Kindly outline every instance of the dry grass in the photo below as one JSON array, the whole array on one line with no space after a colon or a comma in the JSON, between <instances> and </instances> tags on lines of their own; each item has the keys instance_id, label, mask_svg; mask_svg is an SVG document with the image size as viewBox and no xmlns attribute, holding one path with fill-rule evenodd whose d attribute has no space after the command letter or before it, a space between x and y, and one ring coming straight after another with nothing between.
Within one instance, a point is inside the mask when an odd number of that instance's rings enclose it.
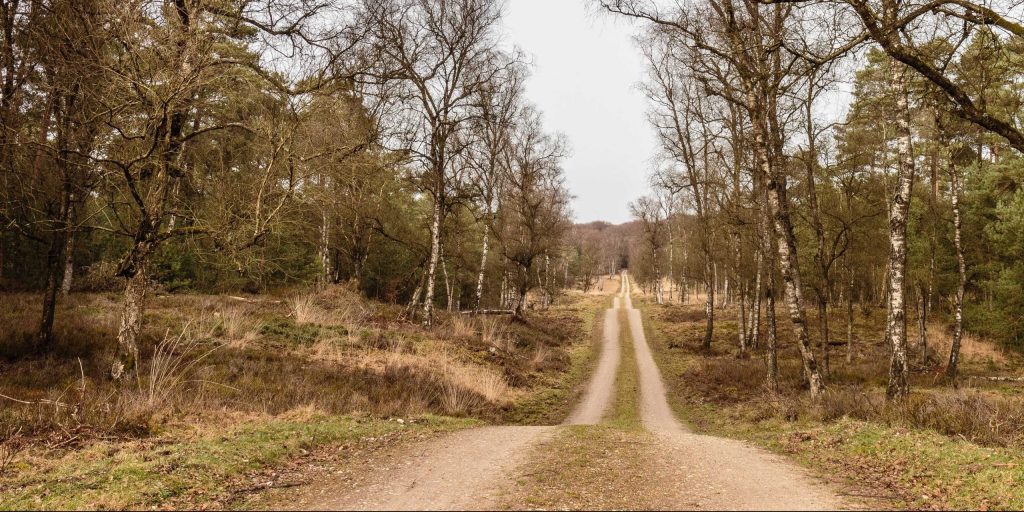
<instances>
[{"instance_id":1,"label":"dry grass","mask_svg":"<svg viewBox=\"0 0 1024 512\"><path fill-rule=\"evenodd\" d=\"M514 345L511 340L510 333L510 329L508 325L508 321L500 318L493 317L489 318L483 318L480 320L481 328L481 341L484 345L503 352L509 352L514 349Z\"/></svg>"},{"instance_id":2,"label":"dry grass","mask_svg":"<svg viewBox=\"0 0 1024 512\"><path fill-rule=\"evenodd\" d=\"M330 320L329 313L319 306L316 295L312 294L305 294L293 297L289 303L291 307L291 313L294 319L297 324L308 324L323 325Z\"/></svg>"},{"instance_id":3,"label":"dry grass","mask_svg":"<svg viewBox=\"0 0 1024 512\"><path fill-rule=\"evenodd\" d=\"M963 386L974 382L962 378L960 390L944 385L941 365L914 366L911 381L914 394L902 403L889 403L885 399L888 354L882 342L881 322L871 311L858 314L855 325L855 356L852 362L845 362L845 347L834 347L829 389L819 400L812 401L807 395L798 352L793 341L790 324L780 317L779 332L780 394L769 393L765 387L766 367L761 351L748 359L738 359L725 346L734 344L735 323L729 313L720 314L716 323L716 350L701 352L698 345L704 319L699 307L648 307L660 332L655 336L671 352L666 357L689 361L679 372L679 380L672 383L689 402L710 403L725 408L734 416L750 422L811 420L828 423L848 418L902 428L925 429L988 446L1024 446L1024 403L1015 384L990 384L985 390ZM1004 373L1011 358L988 341L964 336L962 367L965 374ZM949 348L948 332L936 323L929 328L929 348L943 355ZM912 329L907 338L915 341L916 333ZM911 354L912 361L920 361L919 354ZM820 358L820 346L814 349Z\"/></svg>"},{"instance_id":4,"label":"dry grass","mask_svg":"<svg viewBox=\"0 0 1024 512\"><path fill-rule=\"evenodd\" d=\"M461 315L452 315L447 322L447 327L449 336L454 339L462 339L472 337L476 335L476 327L472 318Z\"/></svg>"},{"instance_id":5,"label":"dry grass","mask_svg":"<svg viewBox=\"0 0 1024 512\"><path fill-rule=\"evenodd\" d=\"M414 354L398 351L366 351L358 364L367 370L383 374L400 375L420 375L438 384L436 396L432 396L429 401L438 403L445 414L464 415L495 407L502 407L508 405L516 395L502 376L487 368L458 363L446 350L443 349L425 354Z\"/></svg>"},{"instance_id":6,"label":"dry grass","mask_svg":"<svg viewBox=\"0 0 1024 512\"><path fill-rule=\"evenodd\" d=\"M962 361L974 363L1005 365L1011 361L1006 351L992 342L973 335L965 331L961 340L961 348L960 353ZM938 324L931 324L928 329L929 345L941 358L948 356L952 342L952 332Z\"/></svg>"},{"instance_id":7,"label":"dry grass","mask_svg":"<svg viewBox=\"0 0 1024 512\"><path fill-rule=\"evenodd\" d=\"M428 413L500 418L514 400L568 368L566 348L576 335L573 311L550 312L544 321L512 324L504 317L473 318L440 316L439 327L432 329L396 320L400 308L367 303L346 287L334 287L315 293L295 294L291 298L182 295L153 295L148 304L144 329L140 335L141 375L127 387L114 386L106 377L113 350L119 310L118 294L74 294L60 304L56 324L56 351L41 358L28 351L40 310L38 295L0 294L0 393L18 401L0 398L0 429L18 425L26 442L70 449L99 436L147 436L177 425L215 421L227 414L280 414L298 407L312 407L333 414L362 414L383 417ZM449 335L453 324L458 336Z\"/></svg>"},{"instance_id":8,"label":"dry grass","mask_svg":"<svg viewBox=\"0 0 1024 512\"><path fill-rule=\"evenodd\" d=\"M803 405L822 421L832 421L844 418L852 418L894 426L933 430L946 435L960 438L986 446L1020 446L1024 440L1024 404L1020 400L997 396L973 390L938 389L912 395L908 400L897 403L886 402L882 392L850 387L833 386L820 401Z\"/></svg>"},{"instance_id":9,"label":"dry grass","mask_svg":"<svg viewBox=\"0 0 1024 512\"><path fill-rule=\"evenodd\" d=\"M256 340L263 325L261 321L250 313L243 307L229 307L219 312L219 316L221 323L223 337L230 348L239 349L244 348Z\"/></svg>"}]
</instances>

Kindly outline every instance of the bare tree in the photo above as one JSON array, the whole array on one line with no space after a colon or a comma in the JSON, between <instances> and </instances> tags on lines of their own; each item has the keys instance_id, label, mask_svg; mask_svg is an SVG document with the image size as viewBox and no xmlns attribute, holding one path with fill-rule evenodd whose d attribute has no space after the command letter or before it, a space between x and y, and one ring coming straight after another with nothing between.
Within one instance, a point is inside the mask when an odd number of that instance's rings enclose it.
<instances>
[{"instance_id":1,"label":"bare tree","mask_svg":"<svg viewBox=\"0 0 1024 512\"><path fill-rule=\"evenodd\" d=\"M466 167L453 165L458 155L465 150L470 137L459 137L474 113L472 108L476 92L487 84L498 70L511 64L501 54L496 36L501 14L500 4L493 0L459 0L448 2L436 2L428 0L407 0L384 2L366 0L364 5L373 43L372 55L380 56L380 62L367 73L369 77L382 84L397 83L400 89L393 95L401 113L396 119L396 143L419 163L416 180L432 202L430 225L431 240L423 304L424 323L432 324L437 271L440 261L442 233L445 215L451 207L456 190L462 187L466 172Z\"/></svg>"},{"instance_id":2,"label":"bare tree","mask_svg":"<svg viewBox=\"0 0 1024 512\"><path fill-rule=\"evenodd\" d=\"M560 162L566 152L564 140L542 132L539 115L535 112L527 111L516 126L506 164L502 166L506 171L502 213L495 233L499 236L505 258L515 265L515 291L514 316L522 320L527 304L527 294L535 286L540 284L539 269L534 266L537 259L555 252L569 226L568 204L570 197L564 186Z\"/></svg>"},{"instance_id":3,"label":"bare tree","mask_svg":"<svg viewBox=\"0 0 1024 512\"><path fill-rule=\"evenodd\" d=\"M687 59L697 71L706 92L738 104L745 110L751 125L751 139L756 171L768 191L768 204L778 240L779 265L783 278L788 311L802 359L804 375L813 396L819 395L826 387L810 344L797 249L797 243L791 218L785 170L783 102L802 76L799 68L802 58L783 49L791 27L792 7L783 5L763 6L751 1L717 0L704 6L678 4L674 11L662 12L657 5L641 0L600 1L600 5L609 11L646 21L678 37L693 53Z\"/></svg>"}]
</instances>

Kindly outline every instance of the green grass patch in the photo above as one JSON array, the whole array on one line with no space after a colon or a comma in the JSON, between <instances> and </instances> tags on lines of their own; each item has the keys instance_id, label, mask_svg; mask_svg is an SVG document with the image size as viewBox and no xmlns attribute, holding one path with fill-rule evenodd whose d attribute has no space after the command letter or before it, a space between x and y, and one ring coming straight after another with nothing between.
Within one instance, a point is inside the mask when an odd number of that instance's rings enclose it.
<instances>
[{"instance_id":1,"label":"green grass patch","mask_svg":"<svg viewBox=\"0 0 1024 512\"><path fill-rule=\"evenodd\" d=\"M40 454L23 458L0 482L0 509L122 509L218 502L230 497L226 483L247 473L282 462L303 452L319 447L390 435L398 435L403 431L441 431L462 428L476 424L470 420L428 416L407 423L345 416L315 415L309 418L248 421L217 432L197 430L172 432L148 440L125 442L97 442L86 448L56 457Z\"/></svg>"},{"instance_id":2,"label":"green grass patch","mask_svg":"<svg viewBox=\"0 0 1024 512\"><path fill-rule=\"evenodd\" d=\"M620 309L615 312L619 317L620 330L619 335L621 358L615 382L615 397L605 422L613 427L628 430L642 430L642 425L640 415L640 389L638 379L638 371L633 342L630 332L626 309Z\"/></svg>"}]
</instances>

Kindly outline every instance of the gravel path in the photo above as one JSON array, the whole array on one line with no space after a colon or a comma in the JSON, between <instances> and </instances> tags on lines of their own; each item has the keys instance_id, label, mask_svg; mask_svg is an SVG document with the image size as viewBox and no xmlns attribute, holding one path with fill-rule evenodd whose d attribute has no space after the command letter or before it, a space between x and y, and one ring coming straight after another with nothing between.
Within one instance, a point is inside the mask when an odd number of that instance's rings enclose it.
<instances>
[{"instance_id":1,"label":"gravel path","mask_svg":"<svg viewBox=\"0 0 1024 512\"><path fill-rule=\"evenodd\" d=\"M639 310L633 309L627 295L627 315L638 367L641 391L640 412L645 427L656 435L661 445L659 460L652 464L658 467L660 483L674 486L674 500L660 504L663 508L681 509L744 510L816 510L841 508L843 503L835 494L813 480L799 467L773 454L740 441L691 433L678 421L668 405L664 384L647 342Z\"/></svg>"},{"instance_id":2,"label":"gravel path","mask_svg":"<svg viewBox=\"0 0 1024 512\"><path fill-rule=\"evenodd\" d=\"M499 427L485 427L456 432L442 438L406 448L401 454L376 461L373 466L353 480L341 484L335 495L319 502L299 504L298 509L333 510L488 510L493 508L499 493L505 486L506 475L511 474L518 465L522 464L530 446L543 440L553 431L555 427L503 426Z\"/></svg>"},{"instance_id":3,"label":"gravel path","mask_svg":"<svg viewBox=\"0 0 1024 512\"><path fill-rule=\"evenodd\" d=\"M569 451L586 452L586 432L598 434L594 439L609 435L607 426L586 427L600 423L615 395L615 379L621 359L619 309L625 308L635 353L640 387L640 415L646 431L618 430L614 446L628 447L630 456L612 453L606 459L611 464L599 489L577 489L572 495L593 494L590 504L615 503L614 508L710 509L751 509L800 510L842 508L842 501L790 462L743 442L695 434L678 422L667 401L664 384L645 338L640 312L632 307L628 275L623 275L621 290L613 308L605 311L601 358L582 401L565 424L595 431L575 431L584 444ZM531 454L548 446L559 446L554 434L570 427L494 426L461 431L437 439L408 446L354 469L351 477L330 485L329 497L313 501L297 500L282 506L311 509L396 510L487 510L514 501L516 493L528 494L529 489L516 488L514 480L521 468L529 468ZM553 458L555 466L566 465L571 453ZM571 487L576 479L570 470L562 485ZM628 502L603 500L603 496L625 498ZM566 501L555 508L573 507L573 502Z\"/></svg>"},{"instance_id":4,"label":"gravel path","mask_svg":"<svg viewBox=\"0 0 1024 512\"><path fill-rule=\"evenodd\" d=\"M613 308L605 310L601 351L600 359L581 402L565 422L570 425L592 425L600 422L612 400L614 393L615 378L621 358L621 351L619 341L620 324L618 312L620 297L625 292L624 288L619 296L615 296Z\"/></svg>"}]
</instances>

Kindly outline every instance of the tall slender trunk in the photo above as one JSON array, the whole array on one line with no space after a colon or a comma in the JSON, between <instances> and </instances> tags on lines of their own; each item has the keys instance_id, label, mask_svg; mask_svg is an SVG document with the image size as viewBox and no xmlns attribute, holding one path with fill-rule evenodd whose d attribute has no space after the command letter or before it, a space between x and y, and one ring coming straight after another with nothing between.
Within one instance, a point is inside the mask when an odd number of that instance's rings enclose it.
<instances>
[{"instance_id":1,"label":"tall slender trunk","mask_svg":"<svg viewBox=\"0 0 1024 512\"><path fill-rule=\"evenodd\" d=\"M331 280L330 248L329 225L329 219L326 207L322 208L318 253L321 266L321 271L317 281L320 288L326 287Z\"/></svg>"},{"instance_id":2,"label":"tall slender trunk","mask_svg":"<svg viewBox=\"0 0 1024 512\"><path fill-rule=\"evenodd\" d=\"M853 305L854 297L855 275L847 260L847 264L848 281L847 286L846 317L847 340L846 349L846 363L852 363L853 357L853 351L852 347L853 343L854 318Z\"/></svg>"},{"instance_id":3,"label":"tall slender trunk","mask_svg":"<svg viewBox=\"0 0 1024 512\"><path fill-rule=\"evenodd\" d=\"M489 248L489 236L490 228L485 226L483 235L481 256L479 273L478 273L475 302L474 311L479 312L482 306L482 301L484 286L486 267Z\"/></svg>"},{"instance_id":4,"label":"tall slender trunk","mask_svg":"<svg viewBox=\"0 0 1024 512\"><path fill-rule=\"evenodd\" d=\"M42 316L36 339L36 351L41 353L53 348L53 326L58 295L63 267L62 257L67 246L71 231L70 215L71 203L70 198L71 190L70 183L65 179L59 207L59 217L53 232L47 256L47 278L44 290Z\"/></svg>"},{"instance_id":5,"label":"tall slender trunk","mask_svg":"<svg viewBox=\"0 0 1024 512\"><path fill-rule=\"evenodd\" d=\"M65 298L69 295L73 283L74 261L74 247L75 233L69 221L67 228L67 235L65 236L64 259L64 269L61 286L61 293Z\"/></svg>"},{"instance_id":6,"label":"tall slender trunk","mask_svg":"<svg viewBox=\"0 0 1024 512\"><path fill-rule=\"evenodd\" d=\"M546 252L544 255L544 281L543 290L544 294L543 307L546 311L550 305L551 301L550 265L550 257Z\"/></svg>"},{"instance_id":7,"label":"tall slender trunk","mask_svg":"<svg viewBox=\"0 0 1024 512\"><path fill-rule=\"evenodd\" d=\"M777 283L775 277L776 259L773 241L774 236L773 225L769 220L767 213L767 201L764 201L760 215L759 230L759 239L761 247L758 262L758 286L759 290L758 311L760 308L761 294L766 300L765 310L767 334L766 339L766 364L767 370L766 385L770 391L777 392L779 388L778 378L777 331L775 296ZM755 193L759 190L765 200L767 199L767 189L762 185L763 177L755 177ZM762 278L762 266L764 274L764 291L760 290L760 282ZM759 325L755 322L755 343L759 334Z\"/></svg>"},{"instance_id":8,"label":"tall slender trunk","mask_svg":"<svg viewBox=\"0 0 1024 512\"><path fill-rule=\"evenodd\" d=\"M918 331L918 344L920 348L921 363L927 366L928 358L928 352L926 330L927 315L926 300L923 289L920 285L917 290L917 309Z\"/></svg>"},{"instance_id":9,"label":"tall slender trunk","mask_svg":"<svg viewBox=\"0 0 1024 512\"><path fill-rule=\"evenodd\" d=\"M501 308L506 308L508 304L508 279L507 270L503 269L502 274L502 279L500 287L499 298L499 303Z\"/></svg>"},{"instance_id":10,"label":"tall slender trunk","mask_svg":"<svg viewBox=\"0 0 1024 512\"><path fill-rule=\"evenodd\" d=\"M788 200L786 194L785 175L768 174L768 201L778 239L779 265L783 279L787 307L802 360L804 373L812 396L818 396L826 387L818 368L817 362L812 349L808 332L802 287L800 277L796 241L788 209ZM771 163L766 163L767 170L772 170ZM766 162L769 157L765 155Z\"/></svg>"},{"instance_id":11,"label":"tall slender trunk","mask_svg":"<svg viewBox=\"0 0 1024 512\"><path fill-rule=\"evenodd\" d=\"M760 322L761 300L763 294L762 287L763 259L761 250L757 250L755 256L755 277L753 285L753 292L751 296L750 313L750 327L748 330L748 346L755 347L760 347Z\"/></svg>"},{"instance_id":12,"label":"tall slender trunk","mask_svg":"<svg viewBox=\"0 0 1024 512\"><path fill-rule=\"evenodd\" d=\"M830 333L829 329L828 308L829 301L826 299L819 299L818 303L819 325L822 347L821 351L822 355L822 364L821 368L823 375L827 378L830 374L830 360L829 341Z\"/></svg>"},{"instance_id":13,"label":"tall slender trunk","mask_svg":"<svg viewBox=\"0 0 1024 512\"><path fill-rule=\"evenodd\" d=\"M737 311L737 331L740 355L742 357L746 356L748 348L747 344L748 338L747 330L746 303L746 292L741 285L741 268L742 260L741 239L738 233L734 233L734 240L735 244L734 251L734 268L737 293L739 300Z\"/></svg>"},{"instance_id":14,"label":"tall slender trunk","mask_svg":"<svg viewBox=\"0 0 1024 512\"><path fill-rule=\"evenodd\" d=\"M686 268L687 269L688 254L684 246L682 255L683 259L683 272L681 276L681 300L682 304L689 304L689 281L687 278Z\"/></svg>"},{"instance_id":15,"label":"tall slender trunk","mask_svg":"<svg viewBox=\"0 0 1024 512\"><path fill-rule=\"evenodd\" d=\"M805 127L808 140L807 156L805 160L807 198L810 212L811 223L815 233L816 243L814 258L820 282L814 289L817 302L819 328L822 358L821 363L821 370L824 376L828 376L830 372L829 347L829 323L828 312L831 289L831 279L829 269L829 264L826 260L826 235L818 200L815 174L818 164L816 137L812 111L815 92L812 75L811 84L807 89L807 97L804 105L805 109Z\"/></svg>"},{"instance_id":16,"label":"tall slender trunk","mask_svg":"<svg viewBox=\"0 0 1024 512\"><path fill-rule=\"evenodd\" d=\"M705 309L706 319L706 326L704 336L702 342L702 347L706 350L711 349L714 328L715 284L715 269L710 259L710 255L706 253L705 258L705 270L704 268L706 291Z\"/></svg>"},{"instance_id":17,"label":"tall slender trunk","mask_svg":"<svg viewBox=\"0 0 1024 512\"><path fill-rule=\"evenodd\" d=\"M890 254L888 267L889 271L888 291L887 336L892 352L886 396L891 401L905 398L909 392L908 376L909 372L906 339L905 273L907 256L906 233L915 167L911 144L910 116L905 65L893 62L893 72L891 87L896 97L897 150L899 165L896 188L891 205L889 223Z\"/></svg>"},{"instance_id":18,"label":"tall slender trunk","mask_svg":"<svg viewBox=\"0 0 1024 512\"><path fill-rule=\"evenodd\" d=\"M435 198L432 215L431 232L431 249L427 272L426 294L423 305L424 319L424 324L428 326L433 325L433 306L435 293L436 273L438 265L440 250L440 238L441 212L442 206L439 198Z\"/></svg>"},{"instance_id":19,"label":"tall slender trunk","mask_svg":"<svg viewBox=\"0 0 1024 512\"><path fill-rule=\"evenodd\" d=\"M956 253L958 272L958 280L954 303L954 331L946 373L946 377L949 382L955 384L957 375L960 349L963 331L963 306L966 282L967 278L964 252L961 233L962 222L960 206L960 202L962 195L962 187L957 170L951 162L950 169L954 234L954 244Z\"/></svg>"},{"instance_id":20,"label":"tall slender trunk","mask_svg":"<svg viewBox=\"0 0 1024 512\"><path fill-rule=\"evenodd\" d=\"M732 292L730 289L730 276L728 272L725 272L723 279L723 290L724 300L720 301L720 307L726 307L732 305ZM716 278L717 276L717 264L716 266Z\"/></svg>"},{"instance_id":21,"label":"tall slender trunk","mask_svg":"<svg viewBox=\"0 0 1024 512\"><path fill-rule=\"evenodd\" d=\"M674 293L676 286L674 270L674 232L672 225L671 213L670 211L667 219L668 237L668 275L669 283L668 300L670 303L673 301Z\"/></svg>"},{"instance_id":22,"label":"tall slender trunk","mask_svg":"<svg viewBox=\"0 0 1024 512\"><path fill-rule=\"evenodd\" d=\"M47 257L47 277L44 291L42 316L37 336L36 350L40 352L48 351L53 345L53 326L58 295L66 262L64 256L69 245L72 234L72 210L74 194L74 172L67 157L72 126L71 113L75 107L76 93L62 94L58 100L56 94L51 93L50 98L51 104L47 107L50 111L56 106L55 102L59 101L57 144L59 149L56 159L61 178L61 186L58 207L58 217L54 225ZM37 167L41 157L37 154ZM47 117L52 114L48 110Z\"/></svg>"},{"instance_id":23,"label":"tall slender trunk","mask_svg":"<svg viewBox=\"0 0 1024 512\"><path fill-rule=\"evenodd\" d=\"M444 258L443 247L439 256L440 258L445 287L446 299L446 310L450 312L453 310L453 291L450 280L445 257Z\"/></svg>"},{"instance_id":24,"label":"tall slender trunk","mask_svg":"<svg viewBox=\"0 0 1024 512\"><path fill-rule=\"evenodd\" d=\"M766 346L767 380L767 384L769 389L774 392L779 392L778 372L777 323L775 293L776 280L772 272L768 276L765 294L766 300L765 310L767 327Z\"/></svg>"},{"instance_id":25,"label":"tall slender trunk","mask_svg":"<svg viewBox=\"0 0 1024 512\"><path fill-rule=\"evenodd\" d=\"M737 292L739 300L738 308L738 339L740 347L740 354L745 357L749 348L748 345L748 322L747 324L746 290L741 289Z\"/></svg>"}]
</instances>

